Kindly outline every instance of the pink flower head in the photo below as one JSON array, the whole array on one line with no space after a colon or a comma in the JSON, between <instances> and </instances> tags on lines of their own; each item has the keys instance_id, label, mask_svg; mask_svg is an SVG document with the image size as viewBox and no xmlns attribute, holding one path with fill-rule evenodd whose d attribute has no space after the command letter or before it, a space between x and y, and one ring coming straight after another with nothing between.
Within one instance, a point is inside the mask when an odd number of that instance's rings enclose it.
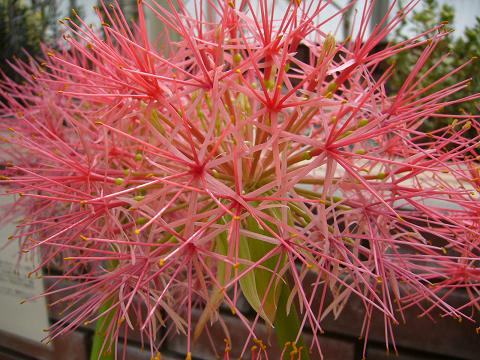
<instances>
[{"instance_id":1,"label":"pink flower head","mask_svg":"<svg viewBox=\"0 0 480 360\"><path fill-rule=\"evenodd\" d=\"M5 77L1 82L2 184L18 198L13 208L26 217L13 238L21 240L24 251L39 250L43 259L38 268L56 269L58 275L46 275L53 285L44 293L65 306L64 317L51 327L50 339L101 318L105 321L103 349L116 350L120 338L138 330L154 356L165 338L177 331L187 336L186 352L191 359L193 342L203 333L209 334L212 322L224 323L220 310L227 306L246 328L249 336L241 343L233 343L225 325L225 359L232 352L260 359L269 357L268 340L259 333L259 327L275 328L280 349L299 358L321 351L318 338L325 315L338 314L352 297L360 298L365 310L363 334L367 340L372 316L384 317L386 342L394 340L393 324L398 324L407 308L416 307L425 316L435 308L446 316L469 319L480 307L478 174L477 147L480 137L466 138L463 133L478 126L476 115L457 115L457 124L425 134L417 130L426 119L452 115L440 111L449 104L478 99L478 94L452 101L450 95L468 86L468 80L428 93L452 74L427 85L422 81L428 71L423 65L445 34L442 25L408 40L377 49L417 2L412 1L399 13L392 3L387 17L368 35L368 27L375 2L366 2L356 19L358 30L342 43L323 31L325 23L342 17L348 6L319 22L333 2L287 1L287 8L280 14L276 1L207 1L211 12L207 14L201 1L190 13L183 1L164 7L152 1L138 1L139 20L131 28L116 3L97 10L103 25L103 35L87 26L79 17L62 21L68 28L63 49L45 50L45 60L16 61L11 65L26 80L20 85ZM379 72L379 65L392 55L420 46L424 52L396 95L386 91L394 66ZM164 26L157 45L148 36L144 14L148 8ZM461 288L469 295L464 305L450 305L448 294ZM256 313L252 318L238 308L243 297ZM302 331L308 327L313 334L311 342L302 341ZM306 59L297 55L301 46L309 50Z\"/></svg>"}]
</instances>

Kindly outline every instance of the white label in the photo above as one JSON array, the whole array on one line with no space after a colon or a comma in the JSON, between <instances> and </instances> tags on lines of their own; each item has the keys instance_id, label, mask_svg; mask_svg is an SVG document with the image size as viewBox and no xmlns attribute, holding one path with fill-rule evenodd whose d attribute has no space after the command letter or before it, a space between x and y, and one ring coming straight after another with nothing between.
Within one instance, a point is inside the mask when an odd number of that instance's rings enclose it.
<instances>
[{"instance_id":1,"label":"white label","mask_svg":"<svg viewBox=\"0 0 480 360\"><path fill-rule=\"evenodd\" d=\"M22 304L21 302L42 293L44 289L42 280L36 279L34 274L30 279L27 274L35 268L33 256L26 254L19 263L19 244L17 240L8 240L8 237L14 233L15 229L15 223L0 227L0 329L4 331L35 341L39 341L48 335L44 330L49 326L46 301L43 297L34 301L28 301ZM9 199L4 196L0 196L0 205L8 204Z\"/></svg>"}]
</instances>

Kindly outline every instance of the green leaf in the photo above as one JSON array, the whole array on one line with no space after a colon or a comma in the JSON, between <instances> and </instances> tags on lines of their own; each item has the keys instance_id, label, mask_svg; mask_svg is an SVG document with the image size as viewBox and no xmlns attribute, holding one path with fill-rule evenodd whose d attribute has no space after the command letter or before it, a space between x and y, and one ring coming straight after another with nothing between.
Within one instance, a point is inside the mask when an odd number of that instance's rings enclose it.
<instances>
[{"instance_id":1,"label":"green leaf","mask_svg":"<svg viewBox=\"0 0 480 360\"><path fill-rule=\"evenodd\" d=\"M99 318L96 323L95 334L94 332L92 347L90 355L90 360L115 360L114 348L111 334L107 337L106 333L116 315L117 311L116 309L112 310L105 314L114 304L114 298L110 297L99 307L99 313L104 315ZM118 260L112 260L105 263L107 269L112 270L118 266Z\"/></svg>"},{"instance_id":2,"label":"green leaf","mask_svg":"<svg viewBox=\"0 0 480 360\"><path fill-rule=\"evenodd\" d=\"M218 235L216 240L215 247L215 252L224 256L228 255L228 240L226 231ZM228 279L225 278L226 274L226 264L222 261L217 261L217 281L223 286ZM225 220L220 218L219 222L221 225L225 224Z\"/></svg>"},{"instance_id":3,"label":"green leaf","mask_svg":"<svg viewBox=\"0 0 480 360\"><path fill-rule=\"evenodd\" d=\"M95 332L93 339L92 349L90 356L90 360L111 360L115 359L114 348L111 336L107 337L106 331L107 331L116 314L116 310L111 310L110 312L104 315L97 320ZM103 303L99 310L99 313L104 314L113 304L113 299L109 299Z\"/></svg>"},{"instance_id":4,"label":"green leaf","mask_svg":"<svg viewBox=\"0 0 480 360\"><path fill-rule=\"evenodd\" d=\"M305 345L302 336L296 343L295 341L297 335L300 330L301 324L296 307L293 305L287 315L287 305L289 294L288 286L284 285L281 292L278 303L278 309L274 325L278 344L282 349L285 344L290 343L290 344L294 343L295 347L291 345L291 350L297 349L301 354L301 359L306 360L310 359L308 349Z\"/></svg>"},{"instance_id":5,"label":"green leaf","mask_svg":"<svg viewBox=\"0 0 480 360\"><path fill-rule=\"evenodd\" d=\"M301 324L295 304L292 304L287 314L287 305L289 296L291 292L288 283L288 279L283 279L274 272L275 268L282 269L287 261L285 253L281 253L264 261L240 279L240 286L244 296L255 311L270 325L274 327L279 346L283 347L286 343L291 343L291 351L300 351L302 360L309 360L308 350L304 345L302 337L295 343L296 338L301 328ZM272 250L276 245L242 235L239 245L239 254L241 258L250 262L257 262ZM242 224L243 228L253 233L270 236L269 232L261 228L253 217L247 217ZM279 209L268 209L269 215L280 219L281 215ZM275 226L267 222L266 224L274 231L278 231ZM240 268L242 272L249 265L241 265Z\"/></svg>"},{"instance_id":6,"label":"green leaf","mask_svg":"<svg viewBox=\"0 0 480 360\"><path fill-rule=\"evenodd\" d=\"M239 281L241 289L245 297L254 310L270 325L273 326L274 321L281 289L282 280L279 277L271 279L277 275L272 272L280 261L278 268L281 268L285 261L284 256L276 255L264 261L244 275ZM244 260L253 263L259 260L275 247L275 245L253 238L242 236L239 243L239 256ZM251 232L269 236L268 232L260 228L255 219L248 217L244 223L244 228ZM249 267L248 265L240 265L240 271L243 271ZM270 281L272 283L269 288Z\"/></svg>"}]
</instances>

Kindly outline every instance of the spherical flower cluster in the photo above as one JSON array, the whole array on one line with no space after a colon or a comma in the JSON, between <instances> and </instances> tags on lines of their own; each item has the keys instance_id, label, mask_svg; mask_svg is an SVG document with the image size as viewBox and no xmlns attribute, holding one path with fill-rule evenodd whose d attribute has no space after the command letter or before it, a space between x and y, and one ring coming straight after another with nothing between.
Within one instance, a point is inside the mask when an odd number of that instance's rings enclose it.
<instances>
[{"instance_id":1,"label":"spherical flower cluster","mask_svg":"<svg viewBox=\"0 0 480 360\"><path fill-rule=\"evenodd\" d=\"M50 328L50 339L99 319L100 334L96 344L98 357L117 350L120 338L138 330L155 356L160 346L159 335L179 331L187 336L186 352L191 359L192 342L214 322L223 322L219 309L226 307L240 320L249 334L244 344L233 343L225 326L227 359L233 346L243 356L250 352L253 359L267 358L269 351L257 334L258 322L275 329L279 345L289 344L298 358L306 359L312 350L321 351L317 336L323 332L321 320L330 313L338 314L349 300L357 296L365 308L364 337L374 314L384 318L386 342L393 340L393 325L399 323L406 309L417 306L420 315L429 315L436 308L445 316L469 319L480 306L480 249L478 135L468 139L463 133L479 128L475 114L450 115L441 110L447 105L477 99L479 94L457 100L451 96L468 85L468 81L441 87L450 74L429 85L422 80L430 70L422 67L446 32L441 24L428 32L396 44L385 45L386 37L413 8L414 0L398 13L393 3L386 18L371 33L367 31L375 2L366 2L357 17L357 31L343 42L323 30L325 22L339 20L352 3L324 21L317 21L333 1L287 1L287 9L280 14L272 1L208 1L210 14L199 5L190 14L182 1L163 7L153 1L139 1L137 23L130 27L117 4L97 9L103 32L95 31L76 16L62 20L67 29L63 48L45 49L45 59L11 63L24 82L19 84L5 77L0 83L1 183L18 200L5 212L22 214L25 218L11 238L21 241L23 252L39 251L42 261L38 268L56 269L45 295L63 294L56 302L65 305L64 317ZM388 93L388 80L396 66L384 68L385 60L417 46L424 51L398 93ZM148 8L165 26L158 45L147 34L145 12ZM456 117L453 125L424 134L418 129L425 120L439 117ZM455 290L467 293L464 304L452 306L447 296ZM238 308L243 297L257 314L249 318ZM310 344L302 340L302 330L308 327L314 335ZM308 50L308 56L299 56L301 47Z\"/></svg>"}]
</instances>

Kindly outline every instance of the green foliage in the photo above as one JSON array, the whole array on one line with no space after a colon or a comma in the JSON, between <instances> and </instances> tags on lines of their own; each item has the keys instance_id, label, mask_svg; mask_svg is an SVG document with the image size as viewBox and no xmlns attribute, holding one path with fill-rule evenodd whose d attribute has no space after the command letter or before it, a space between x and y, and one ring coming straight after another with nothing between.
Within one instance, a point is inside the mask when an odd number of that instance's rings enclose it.
<instances>
[{"instance_id":1,"label":"green foliage","mask_svg":"<svg viewBox=\"0 0 480 360\"><path fill-rule=\"evenodd\" d=\"M445 54L450 53L448 57L424 79L424 85L429 84L462 65L467 61L478 56L480 48L480 17L476 17L476 25L468 29L460 36L455 37L450 34L443 39L427 61L425 71L431 69ZM407 38L406 32L411 30L415 33L422 33L441 23L445 23L444 30L449 32L453 31L453 26L455 19L455 12L452 6L445 4L440 7L437 0L424 0L422 10L415 11L404 21L401 27L396 31L394 41L398 42ZM453 75L437 87L431 88L430 93L469 78L472 80L471 85L455 94L455 98L461 98L480 92L480 62L472 61L469 65ZM389 62L397 64L395 72L390 82L390 89L393 93L399 89L415 64L424 48L417 48L403 52L392 58ZM476 102L465 103L452 105L443 109L443 113L459 114L463 113L476 114L478 111ZM424 124L422 130L430 131L452 122L453 118L429 120Z\"/></svg>"},{"instance_id":2,"label":"green foliage","mask_svg":"<svg viewBox=\"0 0 480 360\"><path fill-rule=\"evenodd\" d=\"M113 299L108 299L101 307L99 311L100 314L106 313L101 317L99 318L96 324L95 334L93 338L92 348L90 356L90 360L96 360L100 359L105 360L115 360L115 355L111 348L113 348L111 335L108 330L111 323L114 319L116 314L116 310L109 310L114 304Z\"/></svg>"},{"instance_id":3,"label":"green foliage","mask_svg":"<svg viewBox=\"0 0 480 360\"><path fill-rule=\"evenodd\" d=\"M24 50L30 54L35 55L40 52L40 44L49 38L53 39L56 35L56 28L55 24L56 16L56 11L55 0L48 0L32 1L28 6L25 1L13 0L0 0L0 51L1 63L0 68L10 76L13 75L12 69L6 64L6 60L15 57L25 57Z\"/></svg>"},{"instance_id":4,"label":"green foliage","mask_svg":"<svg viewBox=\"0 0 480 360\"><path fill-rule=\"evenodd\" d=\"M287 261L286 255L282 253L271 257L260 263L258 267L245 274L239 281L244 296L255 311L270 325L276 329L277 341L280 346L294 343L294 351L298 351L297 346L300 350L299 359L306 360L310 358L301 336L296 342L297 335L302 327L295 305L289 306L288 301L291 291L289 284L278 276ZM242 237L239 246L239 254L242 259L253 263L258 262L270 252L275 249L275 245L252 238ZM261 228L253 217L248 217L243 226L252 233L270 236L269 232ZM277 209L270 209L269 214L281 220L281 215ZM278 231L273 224L267 223L270 228ZM239 271L243 271L248 267L242 264Z\"/></svg>"}]
</instances>

